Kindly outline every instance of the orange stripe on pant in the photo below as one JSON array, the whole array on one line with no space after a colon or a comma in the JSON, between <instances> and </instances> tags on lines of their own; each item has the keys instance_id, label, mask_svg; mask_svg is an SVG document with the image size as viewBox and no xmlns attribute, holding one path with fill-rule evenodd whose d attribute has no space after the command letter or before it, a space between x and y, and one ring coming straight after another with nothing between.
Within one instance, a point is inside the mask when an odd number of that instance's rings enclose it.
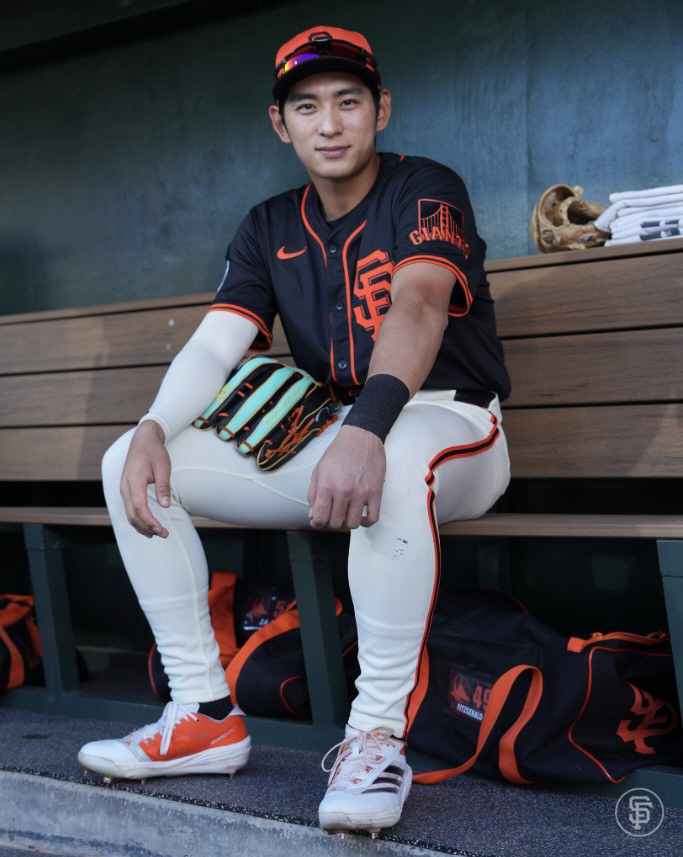
<instances>
[{"instance_id":1,"label":"orange stripe on pant","mask_svg":"<svg viewBox=\"0 0 683 857\"><path fill-rule=\"evenodd\" d=\"M416 713L426 693L428 677L428 663L426 645L434 611L439 587L441 572L441 548L435 510L436 495L432 487L435 479L435 473L439 466L454 459L481 454L491 449L500 435L499 425L495 415L491 414L492 429L485 439L466 445L447 448L436 455L429 464L429 470L425 480L429 488L427 496L427 512L434 543L435 566L432 596L419 652L413 689L408 695L404 709L405 727L401 738L405 740Z\"/></svg>"}]
</instances>

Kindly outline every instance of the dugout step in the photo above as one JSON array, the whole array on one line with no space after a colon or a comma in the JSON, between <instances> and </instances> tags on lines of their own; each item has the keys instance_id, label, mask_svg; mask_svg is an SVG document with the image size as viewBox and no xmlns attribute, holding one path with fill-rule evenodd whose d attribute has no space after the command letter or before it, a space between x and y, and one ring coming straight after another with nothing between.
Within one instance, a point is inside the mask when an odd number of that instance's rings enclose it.
<instances>
[{"instance_id":1,"label":"dugout step","mask_svg":"<svg viewBox=\"0 0 683 857\"><path fill-rule=\"evenodd\" d=\"M126 734L127 725L0 708L0 847L7 845L12 834L16 845L34 838L34 846L68 855L97 853L101 857L137 854L147 857L211 857L233 853L251 857L296 857L355 854L394 855L467 854L482 857L585 857L586 853L620 857L633 840L616 825L614 795L572 794L535 787L511 786L467 775L437 786L414 786L400 823L375 841L366 836L329 837L317 828L317 810L327 778L320 768L320 753L255 744L250 764L234 777L153 778L144 783L119 781L107 786L96 774L84 776L75 756L85 741ZM683 836L683 808L667 806L664 822L658 831L640 843L641 852L664 857L678 857Z\"/></svg>"}]
</instances>

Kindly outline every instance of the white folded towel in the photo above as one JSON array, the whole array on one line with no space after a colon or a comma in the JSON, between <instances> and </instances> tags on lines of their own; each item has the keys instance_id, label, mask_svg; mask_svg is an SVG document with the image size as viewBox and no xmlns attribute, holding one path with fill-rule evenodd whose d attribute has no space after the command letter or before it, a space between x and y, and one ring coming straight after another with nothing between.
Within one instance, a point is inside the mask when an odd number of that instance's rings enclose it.
<instances>
[{"instance_id":1,"label":"white folded towel","mask_svg":"<svg viewBox=\"0 0 683 857\"><path fill-rule=\"evenodd\" d=\"M683 193L683 185L675 185L673 186L666 186L635 191L631 191L619 192L610 194L609 199L610 203L617 202L623 200L654 196L658 197L673 194Z\"/></svg>"},{"instance_id":2,"label":"white folded towel","mask_svg":"<svg viewBox=\"0 0 683 857\"><path fill-rule=\"evenodd\" d=\"M647 196L639 197L634 200L622 199L613 203L595 220L594 225L599 229L603 231L609 231L611 223L619 216L631 213L628 209L651 209L655 207L670 207L674 205L683 204L683 192L657 196Z\"/></svg>"},{"instance_id":3,"label":"white folded towel","mask_svg":"<svg viewBox=\"0 0 683 857\"><path fill-rule=\"evenodd\" d=\"M683 217L683 205L673 205L673 206L646 208L629 208L622 210L611 224L611 228L613 232L633 223L637 223L646 218L655 219L662 219L668 217Z\"/></svg>"},{"instance_id":4,"label":"white folded towel","mask_svg":"<svg viewBox=\"0 0 683 857\"><path fill-rule=\"evenodd\" d=\"M683 233L683 229L678 227L673 227L670 229L647 229L643 230L638 234L617 237L609 239L605 242L605 246L633 243L640 243L661 240L665 240L682 237Z\"/></svg>"},{"instance_id":5,"label":"white folded towel","mask_svg":"<svg viewBox=\"0 0 683 857\"><path fill-rule=\"evenodd\" d=\"M606 241L604 246L613 246L634 243L642 244L647 242L643 242L639 237L627 237L629 238L609 239ZM649 239L650 242L656 240L670 240L681 236L673 235L671 236L663 236L656 239Z\"/></svg>"},{"instance_id":6,"label":"white folded towel","mask_svg":"<svg viewBox=\"0 0 683 857\"><path fill-rule=\"evenodd\" d=\"M643 231L664 230L669 231L676 228L680 228L683 224L683 217L640 217L637 221L630 223L624 224L619 227L616 223L612 225L612 238L619 238L634 234L636 235Z\"/></svg>"}]
</instances>

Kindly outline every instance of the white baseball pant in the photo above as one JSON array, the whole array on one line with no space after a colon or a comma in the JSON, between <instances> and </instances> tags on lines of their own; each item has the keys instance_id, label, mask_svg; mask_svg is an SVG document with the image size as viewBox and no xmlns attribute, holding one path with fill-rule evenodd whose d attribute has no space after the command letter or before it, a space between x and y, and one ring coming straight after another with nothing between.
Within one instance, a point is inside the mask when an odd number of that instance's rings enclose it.
<instances>
[{"instance_id":1,"label":"white baseball pant","mask_svg":"<svg viewBox=\"0 0 683 857\"><path fill-rule=\"evenodd\" d=\"M348 725L366 731L387 726L398 738L405 735L409 697L416 683L418 666L439 578L438 523L478 517L490 508L509 483L509 462L497 398L488 409L453 401L453 391L421 391L407 404L386 439L387 470L378 523L351 531L348 565L349 582L358 630L360 673ZM184 429L167 444L172 464L170 508L159 506L151 485L148 494L151 511L169 532L168 539L142 537L127 521L118 486L133 430L127 433L108 450L103 461L104 492L120 551L135 592L150 624L168 676L173 699L179 703L212 701L229 693L210 622L207 600L209 574L204 552L189 515L199 515L243 526L302 527L309 525L307 495L313 468L340 428L348 405L337 421L281 468L269 473L260 472L252 459L237 453L234 443L222 442L212 430Z\"/></svg>"}]
</instances>

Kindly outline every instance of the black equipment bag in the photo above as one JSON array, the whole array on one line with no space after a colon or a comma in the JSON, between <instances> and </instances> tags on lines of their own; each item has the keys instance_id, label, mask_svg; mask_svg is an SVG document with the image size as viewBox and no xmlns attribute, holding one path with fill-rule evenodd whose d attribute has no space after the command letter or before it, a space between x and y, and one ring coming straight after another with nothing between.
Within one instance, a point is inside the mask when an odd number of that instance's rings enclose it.
<instances>
[{"instance_id":1,"label":"black equipment bag","mask_svg":"<svg viewBox=\"0 0 683 857\"><path fill-rule=\"evenodd\" d=\"M282 614L254 632L240 649L227 668L226 673L232 699L247 715L280 718L311 719L310 699L306 678L300 627L296 602L292 602ZM336 613L347 687L350 695L359 672L357 656L357 639L355 623L351 616L343 612L341 602L335 600Z\"/></svg>"},{"instance_id":2,"label":"black equipment bag","mask_svg":"<svg viewBox=\"0 0 683 857\"><path fill-rule=\"evenodd\" d=\"M620 782L632 769L649 764L683 764L683 742L671 648L666 633L643 635L621 632L592 634L589 638L564 637L535 618L511 596L497 592L442 593L436 609L421 664L418 685L410 701L408 745L456 766L447 770L416 775L416 782L435 783L469 770L485 776L520 783L543 781L570 782Z\"/></svg>"}]
</instances>

